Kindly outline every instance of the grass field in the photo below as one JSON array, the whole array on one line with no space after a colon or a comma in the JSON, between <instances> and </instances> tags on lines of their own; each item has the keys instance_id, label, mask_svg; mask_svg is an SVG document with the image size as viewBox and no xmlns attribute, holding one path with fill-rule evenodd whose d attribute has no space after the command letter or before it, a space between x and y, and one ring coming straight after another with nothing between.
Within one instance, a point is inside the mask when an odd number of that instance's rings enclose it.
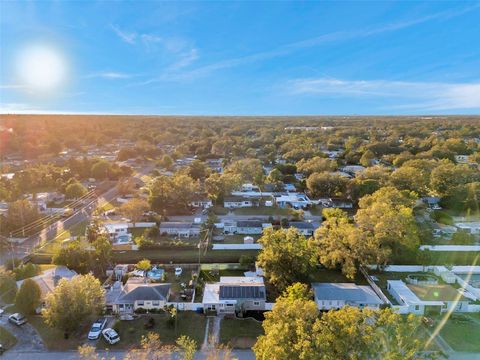
<instances>
[{"instance_id":1,"label":"grass field","mask_svg":"<svg viewBox=\"0 0 480 360\"><path fill-rule=\"evenodd\" d=\"M15 345L17 341L15 337L9 332L4 328L0 326L0 342L3 346L6 351Z\"/></svg>"},{"instance_id":2,"label":"grass field","mask_svg":"<svg viewBox=\"0 0 480 360\"><path fill-rule=\"evenodd\" d=\"M129 348L132 346L139 346L142 336L146 335L150 332L158 333L160 337L161 342L166 345L175 343L176 339L182 335L186 335L194 339L199 347L203 343L205 330L206 316L188 311L183 312L179 312L176 330L175 327L168 324L166 315L162 314L152 314L143 316L132 321L119 321L118 328L121 341L115 345L109 345L101 339L98 343L98 348L110 348L114 349L119 348ZM155 324L153 328L149 329L145 329L144 325L149 317L154 318Z\"/></svg>"},{"instance_id":3,"label":"grass field","mask_svg":"<svg viewBox=\"0 0 480 360\"><path fill-rule=\"evenodd\" d=\"M42 254L50 255L56 252L60 247L63 241L73 236L81 236L85 235L85 231L88 224L87 220L73 226L57 237L46 245L40 250L38 252L39 255L44 255Z\"/></svg>"},{"instance_id":4,"label":"grass field","mask_svg":"<svg viewBox=\"0 0 480 360\"><path fill-rule=\"evenodd\" d=\"M225 318L221 321L220 334L220 342L223 344L227 344L234 348L239 348L243 349L250 348L254 345L258 336L264 333L262 326L262 323L253 319L233 319Z\"/></svg>"},{"instance_id":5,"label":"grass field","mask_svg":"<svg viewBox=\"0 0 480 360\"><path fill-rule=\"evenodd\" d=\"M457 319L454 317L448 320L440 332L440 334L455 351L476 352L480 352L480 314L462 314L466 320Z\"/></svg>"},{"instance_id":6,"label":"grass field","mask_svg":"<svg viewBox=\"0 0 480 360\"><path fill-rule=\"evenodd\" d=\"M28 316L28 321L38 332L42 338L46 346L50 350L56 350L60 351L67 350L76 350L78 346L82 345L85 342L88 331L91 324L87 322L76 334L70 334L69 338L65 340L63 331L56 328L52 328L45 324L44 320L42 316Z\"/></svg>"}]
</instances>

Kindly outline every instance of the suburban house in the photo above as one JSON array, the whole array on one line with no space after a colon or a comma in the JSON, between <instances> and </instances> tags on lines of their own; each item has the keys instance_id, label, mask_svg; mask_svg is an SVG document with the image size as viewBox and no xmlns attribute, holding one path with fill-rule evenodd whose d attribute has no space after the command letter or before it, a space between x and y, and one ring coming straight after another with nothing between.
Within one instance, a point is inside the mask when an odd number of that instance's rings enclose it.
<instances>
[{"instance_id":1,"label":"suburban house","mask_svg":"<svg viewBox=\"0 0 480 360\"><path fill-rule=\"evenodd\" d=\"M224 198L224 207L227 208L231 209L236 208L240 208L258 206L258 203L253 201L252 199L240 196L229 196Z\"/></svg>"},{"instance_id":2,"label":"suburban house","mask_svg":"<svg viewBox=\"0 0 480 360\"><path fill-rule=\"evenodd\" d=\"M127 236L129 235L128 230L129 226L127 222L124 222L120 223L107 223L103 224L103 229L100 230L105 234L108 235L109 239L114 242L119 238L122 236Z\"/></svg>"},{"instance_id":3,"label":"suburban house","mask_svg":"<svg viewBox=\"0 0 480 360\"><path fill-rule=\"evenodd\" d=\"M30 279L34 281L38 284L41 291L41 298L44 299L46 295L53 291L58 284L60 280L64 279L69 280L78 274L74 270L70 270L70 269L64 266L58 266L54 268L46 270L41 274L31 278ZM21 281L17 281L17 288L20 288L24 280L19 280Z\"/></svg>"},{"instance_id":4,"label":"suburban house","mask_svg":"<svg viewBox=\"0 0 480 360\"><path fill-rule=\"evenodd\" d=\"M349 209L353 208L353 204L352 201L346 199L336 198L320 198L317 200L313 200L313 202L325 208L332 208Z\"/></svg>"},{"instance_id":5,"label":"suburban house","mask_svg":"<svg viewBox=\"0 0 480 360\"><path fill-rule=\"evenodd\" d=\"M200 224L189 222L162 222L159 227L160 235L171 235L180 237L184 237L199 236L201 229Z\"/></svg>"},{"instance_id":6,"label":"suburban house","mask_svg":"<svg viewBox=\"0 0 480 360\"><path fill-rule=\"evenodd\" d=\"M438 197L424 197L420 199L422 200L421 201L427 205L430 209L435 210L439 210L441 209L440 202L441 199Z\"/></svg>"},{"instance_id":7,"label":"suburban house","mask_svg":"<svg viewBox=\"0 0 480 360\"><path fill-rule=\"evenodd\" d=\"M313 203L306 194L300 193L289 193L287 194L275 195L274 200L278 207L283 208L291 207L297 209L303 209L307 207Z\"/></svg>"},{"instance_id":8,"label":"suburban house","mask_svg":"<svg viewBox=\"0 0 480 360\"><path fill-rule=\"evenodd\" d=\"M314 234L315 228L312 223L303 221L291 221L290 223L289 221L289 226L295 228L301 234L305 236L311 236Z\"/></svg>"},{"instance_id":9,"label":"suburban house","mask_svg":"<svg viewBox=\"0 0 480 360\"><path fill-rule=\"evenodd\" d=\"M348 165L341 168L340 169L341 171L351 175L351 176L355 176L361 172L365 170L365 167L360 165Z\"/></svg>"},{"instance_id":10,"label":"suburban house","mask_svg":"<svg viewBox=\"0 0 480 360\"><path fill-rule=\"evenodd\" d=\"M357 285L353 283L312 283L312 287L314 292L314 298L319 310L324 310L339 309L347 305L352 307L378 309L383 303L383 302L370 286L362 285Z\"/></svg>"},{"instance_id":11,"label":"suburban house","mask_svg":"<svg viewBox=\"0 0 480 360\"><path fill-rule=\"evenodd\" d=\"M222 173L223 171L223 158L220 158L216 159L206 159L205 162L206 166L218 173Z\"/></svg>"},{"instance_id":12,"label":"suburban house","mask_svg":"<svg viewBox=\"0 0 480 360\"><path fill-rule=\"evenodd\" d=\"M217 314L228 314L243 313L247 311L261 311L265 310L266 294L264 282L262 277L253 276L237 277L230 277L221 277L219 282L206 284L204 290L202 303L205 311L216 311Z\"/></svg>"},{"instance_id":13,"label":"suburban house","mask_svg":"<svg viewBox=\"0 0 480 360\"><path fill-rule=\"evenodd\" d=\"M204 194L198 194L190 203L189 201L189 206L196 208L205 208L203 209L209 208L214 205L213 204L212 201Z\"/></svg>"},{"instance_id":14,"label":"suburban house","mask_svg":"<svg viewBox=\"0 0 480 360\"><path fill-rule=\"evenodd\" d=\"M262 223L261 221L253 220L245 220L241 221L237 221L236 228L236 233L238 234L253 235L259 235L263 233L263 229L267 227L271 227L273 225L270 223Z\"/></svg>"},{"instance_id":15,"label":"suburban house","mask_svg":"<svg viewBox=\"0 0 480 360\"><path fill-rule=\"evenodd\" d=\"M410 284L406 284L401 280L387 280L387 289L394 299L402 306L406 307L408 312L421 315L425 314L440 313L448 311L459 312L467 312L470 300L461 295L455 288L447 284L421 284L416 285Z\"/></svg>"},{"instance_id":16,"label":"suburban house","mask_svg":"<svg viewBox=\"0 0 480 360\"><path fill-rule=\"evenodd\" d=\"M119 281L115 282L110 289L106 290L106 303L107 311L111 311L114 313L131 313L140 308L148 310L153 309L163 309L168 301L170 293L170 284L146 282L146 279L142 277L130 277L124 285Z\"/></svg>"}]
</instances>

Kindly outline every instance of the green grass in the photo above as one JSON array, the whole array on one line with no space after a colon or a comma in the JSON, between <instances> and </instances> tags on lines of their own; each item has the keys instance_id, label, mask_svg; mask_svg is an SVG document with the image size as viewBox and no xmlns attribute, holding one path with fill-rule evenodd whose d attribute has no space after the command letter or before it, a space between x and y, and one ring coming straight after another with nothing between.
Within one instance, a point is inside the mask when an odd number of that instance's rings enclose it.
<instances>
[{"instance_id":1,"label":"green grass","mask_svg":"<svg viewBox=\"0 0 480 360\"><path fill-rule=\"evenodd\" d=\"M3 346L5 350L7 350L14 346L16 344L17 340L13 335L4 328L0 326L0 342Z\"/></svg>"},{"instance_id":2,"label":"green grass","mask_svg":"<svg viewBox=\"0 0 480 360\"><path fill-rule=\"evenodd\" d=\"M150 331L159 334L161 342L166 345L175 343L176 339L182 335L187 335L196 341L199 348L204 340L206 317L203 315L188 311L178 313L177 327L175 331L175 326L170 326L167 322L167 317L163 314L155 314L145 315L132 321L119 321L119 333L121 341L113 346L107 344L102 340L99 341L97 347L100 348L124 348L137 347L140 343L142 336L147 335ZM148 317L152 317L156 320L153 329L145 329L144 325Z\"/></svg>"},{"instance_id":3,"label":"green grass","mask_svg":"<svg viewBox=\"0 0 480 360\"><path fill-rule=\"evenodd\" d=\"M91 323L86 323L75 333L70 335L68 339L65 339L63 331L57 328L49 327L44 321L43 316L28 316L28 322L37 330L45 344L48 350L54 350L62 351L67 350L75 350L86 341L86 337Z\"/></svg>"},{"instance_id":4,"label":"green grass","mask_svg":"<svg viewBox=\"0 0 480 360\"><path fill-rule=\"evenodd\" d=\"M229 212L229 210L219 206L215 206L211 208L211 211L216 215L227 215Z\"/></svg>"},{"instance_id":5,"label":"green grass","mask_svg":"<svg viewBox=\"0 0 480 360\"><path fill-rule=\"evenodd\" d=\"M316 269L310 273L309 282L322 282L335 283L354 282L357 284L367 284L366 280L360 272L357 272L355 279L351 280L346 278L339 270L320 269Z\"/></svg>"},{"instance_id":6,"label":"green grass","mask_svg":"<svg viewBox=\"0 0 480 360\"><path fill-rule=\"evenodd\" d=\"M63 241L73 236L75 237L80 236L85 236L85 231L88 224L88 221L83 221L60 233L62 234L57 237L51 241L38 251L39 256L40 255L46 254L50 255L56 252L61 246Z\"/></svg>"},{"instance_id":7,"label":"green grass","mask_svg":"<svg viewBox=\"0 0 480 360\"><path fill-rule=\"evenodd\" d=\"M437 221L439 223L441 223L447 225L454 225L453 217L446 212L441 210L436 210L431 213L431 217Z\"/></svg>"},{"instance_id":8,"label":"green grass","mask_svg":"<svg viewBox=\"0 0 480 360\"><path fill-rule=\"evenodd\" d=\"M287 216L291 214L291 209L286 208L270 207L265 207L261 206L259 207L243 208L235 209L234 212L237 215L252 215L283 216Z\"/></svg>"},{"instance_id":9,"label":"green grass","mask_svg":"<svg viewBox=\"0 0 480 360\"><path fill-rule=\"evenodd\" d=\"M480 352L480 325L472 320L468 321L461 321L454 319L449 319L440 332L440 334L455 351L476 352ZM465 318L473 317L470 315L464 314ZM480 319L478 315L476 319Z\"/></svg>"},{"instance_id":10,"label":"green grass","mask_svg":"<svg viewBox=\"0 0 480 360\"><path fill-rule=\"evenodd\" d=\"M235 319L225 318L221 321L220 334L220 342L223 344L227 344L234 348L243 348L241 349L251 348L255 343L258 336L264 334L262 323L253 319Z\"/></svg>"}]
</instances>

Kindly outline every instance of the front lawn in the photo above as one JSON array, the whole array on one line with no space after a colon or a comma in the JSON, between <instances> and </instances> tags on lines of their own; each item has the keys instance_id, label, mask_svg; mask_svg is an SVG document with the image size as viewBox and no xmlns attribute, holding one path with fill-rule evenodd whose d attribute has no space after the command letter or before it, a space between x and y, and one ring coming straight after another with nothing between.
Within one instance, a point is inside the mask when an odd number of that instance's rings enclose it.
<instances>
[{"instance_id":1,"label":"front lawn","mask_svg":"<svg viewBox=\"0 0 480 360\"><path fill-rule=\"evenodd\" d=\"M472 315L462 314L462 316L457 319L455 315L446 322L445 326L441 329L440 334L454 350L468 352L480 352L480 324L474 321Z\"/></svg>"},{"instance_id":2,"label":"front lawn","mask_svg":"<svg viewBox=\"0 0 480 360\"><path fill-rule=\"evenodd\" d=\"M262 323L256 320L248 318L249 319L237 319L225 318L221 321L220 330L220 342L223 344L227 344L234 348L249 349L254 345L258 336L264 334Z\"/></svg>"},{"instance_id":3,"label":"front lawn","mask_svg":"<svg viewBox=\"0 0 480 360\"><path fill-rule=\"evenodd\" d=\"M14 346L16 344L17 340L13 335L4 328L0 326L0 344L2 344L5 350L7 350Z\"/></svg>"},{"instance_id":4,"label":"front lawn","mask_svg":"<svg viewBox=\"0 0 480 360\"><path fill-rule=\"evenodd\" d=\"M121 340L117 345L109 345L103 340L99 341L97 347L102 349L107 348L123 348L138 347L140 343L142 336L146 335L150 332L158 333L163 344L168 345L175 344L177 338L183 335L187 335L196 341L199 348L204 340L206 317L203 315L188 311L180 311L178 314L177 326L175 332L175 325L172 326L167 323L167 316L164 314L154 314L144 315L132 321L119 321L117 326ZM150 316L156 321L152 329L145 329L144 326Z\"/></svg>"},{"instance_id":5,"label":"front lawn","mask_svg":"<svg viewBox=\"0 0 480 360\"><path fill-rule=\"evenodd\" d=\"M44 342L48 350L55 350L60 351L71 350L75 350L86 341L86 337L91 324L92 323L85 323L85 325L75 333L70 335L68 339L65 339L63 331L57 328L49 327L44 321L43 316L28 316L28 322L37 330Z\"/></svg>"}]
</instances>

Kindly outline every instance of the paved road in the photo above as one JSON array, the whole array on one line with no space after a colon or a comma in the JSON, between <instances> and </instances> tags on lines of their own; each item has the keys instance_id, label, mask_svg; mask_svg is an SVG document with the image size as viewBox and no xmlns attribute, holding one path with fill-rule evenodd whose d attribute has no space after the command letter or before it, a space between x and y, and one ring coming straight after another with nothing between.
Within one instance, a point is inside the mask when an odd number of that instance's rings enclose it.
<instances>
[{"instance_id":1,"label":"paved road","mask_svg":"<svg viewBox=\"0 0 480 360\"><path fill-rule=\"evenodd\" d=\"M5 252L0 253L0 265L4 264L9 259L13 257L23 259L27 257L36 246L53 240L65 231L82 222L90 219L96 208L100 207L116 198L118 195L117 187L113 187L96 198L90 199L84 206L79 209L70 217L66 219L58 221L44 229L39 233L28 238L21 244L12 246L13 249ZM154 167L153 164L142 168L133 175L134 178L140 178L152 171Z\"/></svg>"},{"instance_id":2,"label":"paved road","mask_svg":"<svg viewBox=\"0 0 480 360\"><path fill-rule=\"evenodd\" d=\"M31 359L40 360L79 360L77 353L72 351L68 352L14 352L8 351L3 356L2 360L33 360ZM254 353L250 350L237 350L233 352L233 356L239 360L255 360ZM109 360L113 357L117 360L123 359L126 353L122 351L112 351L108 352L101 351L99 355ZM207 355L205 353L198 351L195 358L197 360L202 360L207 359ZM172 359L179 359L176 356Z\"/></svg>"},{"instance_id":3,"label":"paved road","mask_svg":"<svg viewBox=\"0 0 480 360\"><path fill-rule=\"evenodd\" d=\"M0 316L0 324L3 328L7 329L10 333L16 337L17 341L16 345L9 351L13 352L20 351L36 352L45 350L43 342L40 336L33 326L27 323L20 326L14 325L8 322L8 315L4 314L3 316Z\"/></svg>"}]
</instances>

